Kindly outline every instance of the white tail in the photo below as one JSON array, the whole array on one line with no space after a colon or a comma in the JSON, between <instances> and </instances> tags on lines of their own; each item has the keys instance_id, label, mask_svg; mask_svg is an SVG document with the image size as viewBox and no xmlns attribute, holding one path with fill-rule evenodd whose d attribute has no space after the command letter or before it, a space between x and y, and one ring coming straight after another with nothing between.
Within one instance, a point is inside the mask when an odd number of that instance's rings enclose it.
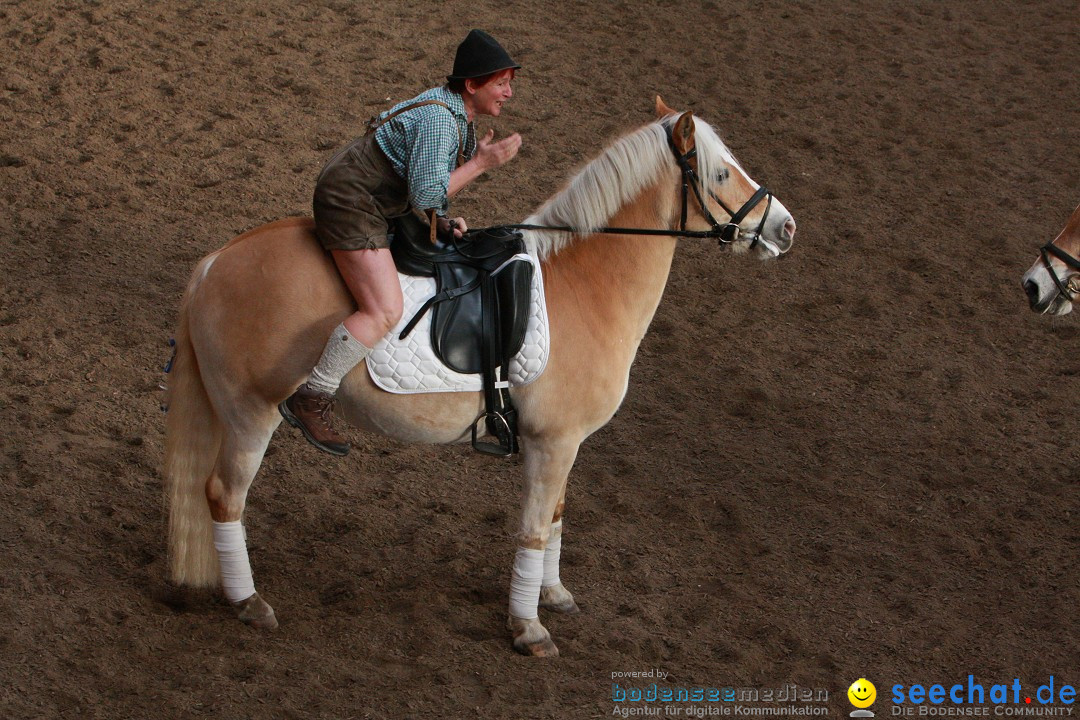
<instances>
[{"instance_id":1,"label":"white tail","mask_svg":"<svg viewBox=\"0 0 1080 720\"><path fill-rule=\"evenodd\" d=\"M189 333L189 304L212 255L197 267L182 301L176 339L176 355L170 375L167 397L168 412L166 426L165 463L164 469L169 518L168 538L170 574L172 581L178 584L212 588L220 583L219 561L213 542L210 511L205 492L206 482L215 464L221 441L221 428L206 391Z\"/></svg>"}]
</instances>

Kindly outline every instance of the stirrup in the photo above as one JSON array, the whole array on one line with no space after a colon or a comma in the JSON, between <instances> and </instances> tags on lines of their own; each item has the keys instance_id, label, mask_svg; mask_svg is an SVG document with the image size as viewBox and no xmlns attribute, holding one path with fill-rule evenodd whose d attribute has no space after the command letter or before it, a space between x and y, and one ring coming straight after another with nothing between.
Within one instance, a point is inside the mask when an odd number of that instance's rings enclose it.
<instances>
[{"instance_id":1,"label":"stirrup","mask_svg":"<svg viewBox=\"0 0 1080 720\"><path fill-rule=\"evenodd\" d=\"M481 413L474 422L472 426L471 437L472 447L478 452L499 457L507 457L515 454L517 450L513 432L507 419L499 411L489 413ZM494 434L499 444L483 441L479 441L477 429L479 424L485 420L489 427L494 427Z\"/></svg>"}]
</instances>

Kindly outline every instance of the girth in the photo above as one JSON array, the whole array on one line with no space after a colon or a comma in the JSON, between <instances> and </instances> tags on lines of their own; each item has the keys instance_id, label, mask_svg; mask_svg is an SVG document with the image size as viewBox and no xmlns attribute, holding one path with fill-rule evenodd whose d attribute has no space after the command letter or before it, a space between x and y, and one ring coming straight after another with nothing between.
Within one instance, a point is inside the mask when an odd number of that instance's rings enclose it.
<instances>
[{"instance_id":1,"label":"girth","mask_svg":"<svg viewBox=\"0 0 1080 720\"><path fill-rule=\"evenodd\" d=\"M401 273L436 278L436 292L405 325L399 337L406 338L426 313L431 312L431 341L435 354L448 368L463 374L482 374L486 411L472 424L473 447L481 452L504 456L517 452L516 414L507 389L497 387L497 382L506 380L509 361L521 348L525 336L533 269L532 263L518 256L526 252L522 234L499 227L468 233L461 239L431 244L428 225L413 213L396 219L390 248L398 269ZM477 427L481 419L486 420L488 432L498 439L499 445L477 441Z\"/></svg>"}]
</instances>

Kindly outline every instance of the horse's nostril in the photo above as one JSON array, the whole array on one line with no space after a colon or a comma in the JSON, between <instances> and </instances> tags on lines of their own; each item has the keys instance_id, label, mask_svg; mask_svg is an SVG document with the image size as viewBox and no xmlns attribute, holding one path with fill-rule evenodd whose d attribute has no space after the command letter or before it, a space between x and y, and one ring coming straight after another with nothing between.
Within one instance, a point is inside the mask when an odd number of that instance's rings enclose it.
<instances>
[{"instance_id":1,"label":"horse's nostril","mask_svg":"<svg viewBox=\"0 0 1080 720\"><path fill-rule=\"evenodd\" d=\"M1031 280L1027 280L1023 285L1024 290L1032 307L1037 304L1039 297L1039 292L1037 284Z\"/></svg>"}]
</instances>

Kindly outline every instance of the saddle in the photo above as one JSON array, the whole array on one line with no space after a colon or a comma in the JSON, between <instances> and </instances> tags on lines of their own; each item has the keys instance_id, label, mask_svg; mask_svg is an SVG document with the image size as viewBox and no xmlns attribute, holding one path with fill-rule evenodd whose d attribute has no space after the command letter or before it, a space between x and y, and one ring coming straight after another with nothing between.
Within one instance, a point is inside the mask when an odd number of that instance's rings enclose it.
<instances>
[{"instance_id":1,"label":"saddle","mask_svg":"<svg viewBox=\"0 0 1080 720\"><path fill-rule=\"evenodd\" d=\"M398 270L404 274L436 278L436 290L404 327L399 337L406 338L426 312L431 312L431 342L437 357L448 367L458 373L482 375L486 411L473 422L472 445L477 451L505 457L518 451L516 414L507 389L496 387L499 381L505 381L509 360L522 348L527 324L533 268L527 257L522 233L503 228L491 228L466 233L460 240L438 238L432 244L429 224L412 213L396 219L389 245ZM483 419L489 434L497 438L498 444L478 441L478 427Z\"/></svg>"}]
</instances>

